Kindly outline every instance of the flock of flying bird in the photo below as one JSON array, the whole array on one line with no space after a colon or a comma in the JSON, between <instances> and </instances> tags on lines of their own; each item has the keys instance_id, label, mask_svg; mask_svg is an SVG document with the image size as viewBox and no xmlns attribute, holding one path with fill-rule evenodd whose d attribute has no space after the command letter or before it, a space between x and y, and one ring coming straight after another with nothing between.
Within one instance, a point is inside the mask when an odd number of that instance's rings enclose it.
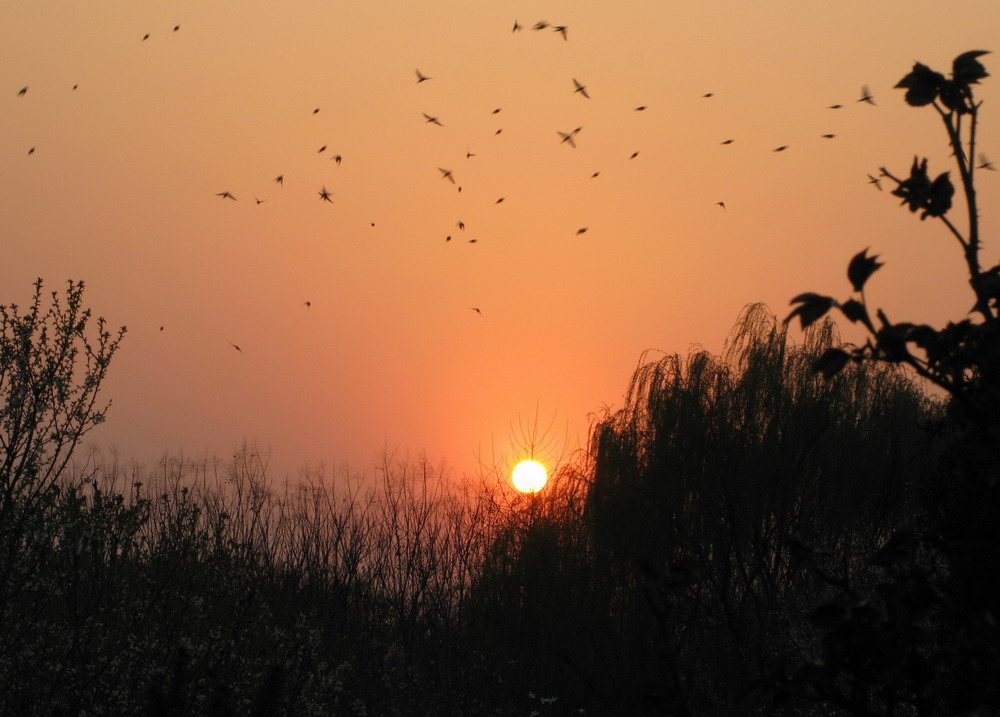
<instances>
[{"instance_id":1,"label":"flock of flying bird","mask_svg":"<svg viewBox=\"0 0 1000 717\"><path fill-rule=\"evenodd\" d=\"M530 28L535 31L550 29L568 42L568 26L551 24L546 21L539 21ZM577 127L569 131L556 130L560 143L575 149L577 145L576 138L584 127ZM591 96L586 85L573 76L572 81L572 94L578 94L584 99L590 100ZM864 85L856 102L876 106L874 97L869 87ZM453 171L442 167L438 167L441 177L457 187L458 192L462 192L462 186L457 184ZM320 201L333 204L335 199L324 184L316 193ZM425 123L441 127L445 126L439 117L425 112L421 114ZM985 155L980 154L977 168L998 171ZM417 85L434 79L417 68L415 72ZM215 194L224 200L239 201L228 189ZM881 178L868 174L868 183L882 191ZM280 187L284 187L284 174L279 174L271 181ZM525 27L515 19L511 32L520 33ZM343 160L342 154L332 154L331 158L339 167ZM24 85L17 93L18 98L27 95L29 87ZM783 152L789 149L789 145L782 145L770 150L774 152ZM826 133L819 136L830 141L837 136L832 133ZM732 145L735 141L732 137L721 141L720 145ZM577 236L588 232L588 227L581 227L575 231ZM254 200L258 206L268 200L255 195ZM829 110L838 110L844 108L842 104L828 105ZM633 108L635 112L645 112L647 105L640 105ZM467 150L465 155L468 160L477 157L475 153ZM456 225L459 230L465 232L465 223L459 220ZM706 92L701 97L708 99L714 97L714 92ZM726 207L724 200L714 203L725 211ZM316 153L321 154L327 151L327 145L322 145ZM140 40L144 42L150 39L150 33L145 33ZM627 159L635 159L640 153L635 150ZM314 115L320 113L320 107L314 107L310 113ZM495 200L495 204L502 204L506 199L502 196ZM482 316L480 307L469 307L473 311ZM230 345L241 354L243 350L238 344ZM27 152L29 156L35 153L36 149L33 145ZM307 309L311 307L312 302L307 300L303 304ZM178 32L181 25L174 25L171 32ZM492 110L494 116L502 111L499 107ZM598 178L601 172L595 171L590 178ZM471 238L466 241L472 244L477 243L477 238ZM450 234L445 237L446 243L453 240ZM72 90L78 90L78 84L72 84ZM502 133L502 128L495 131L496 136Z\"/></svg>"}]
</instances>

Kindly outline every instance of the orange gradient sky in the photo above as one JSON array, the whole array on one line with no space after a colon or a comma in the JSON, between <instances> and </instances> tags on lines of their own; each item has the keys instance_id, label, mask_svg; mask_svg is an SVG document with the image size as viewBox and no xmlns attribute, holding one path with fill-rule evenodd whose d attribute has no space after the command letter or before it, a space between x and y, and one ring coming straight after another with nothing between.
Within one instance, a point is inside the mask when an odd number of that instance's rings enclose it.
<instances>
[{"instance_id":1,"label":"orange gradient sky","mask_svg":"<svg viewBox=\"0 0 1000 717\"><path fill-rule=\"evenodd\" d=\"M928 156L932 174L952 167L936 113L908 108L894 85L918 59L945 73L955 55L971 49L997 50L1000 4L993 0L605 2L574 2L153 0L0 3L0 303L24 302L38 276L60 291L68 278L85 280L87 305L128 332L104 390L113 410L91 441L148 464L166 452L227 455L244 440L258 442L280 477L323 462L368 472L383 447L446 461L461 473L507 448L512 425L537 411L571 447L586 441L589 413L620 405L631 373L644 349L686 353L694 343L717 351L744 304L763 300L783 317L791 297L807 289L847 297L846 263L867 246L887 264L867 285L868 296L894 319L938 323L963 317L970 304L958 248L939 223L921 221L865 181L882 165L905 174L915 153ZM987 55L980 147L1000 161L1000 55ZM997 261L993 211L1000 193L1000 173L978 173L987 262ZM539 20L568 27L567 35L530 29ZM855 102L867 83L878 106ZM557 135L580 127L574 150ZM590 100L573 91L573 78L586 85ZM319 200L324 185L335 203ZM417 83L416 68L433 79ZM453 170L454 186L438 170Z\"/></svg>"}]
</instances>

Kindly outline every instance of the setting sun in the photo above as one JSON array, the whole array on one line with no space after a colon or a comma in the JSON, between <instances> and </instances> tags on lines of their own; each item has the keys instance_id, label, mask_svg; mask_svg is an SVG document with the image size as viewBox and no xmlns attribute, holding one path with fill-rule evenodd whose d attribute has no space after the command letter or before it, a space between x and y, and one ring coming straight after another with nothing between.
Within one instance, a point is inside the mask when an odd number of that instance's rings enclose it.
<instances>
[{"instance_id":1,"label":"setting sun","mask_svg":"<svg viewBox=\"0 0 1000 717\"><path fill-rule=\"evenodd\" d=\"M526 493L532 493L537 492L543 488L547 481L547 475L545 467L539 462L532 460L526 460L517 464L513 470L512 475L513 484L517 490Z\"/></svg>"}]
</instances>

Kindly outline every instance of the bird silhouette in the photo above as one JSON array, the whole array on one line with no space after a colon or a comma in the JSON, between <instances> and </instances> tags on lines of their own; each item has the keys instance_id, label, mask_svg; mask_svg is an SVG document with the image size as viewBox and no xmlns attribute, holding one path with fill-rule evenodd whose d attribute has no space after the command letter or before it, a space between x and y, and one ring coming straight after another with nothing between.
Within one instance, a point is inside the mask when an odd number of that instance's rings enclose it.
<instances>
[{"instance_id":1,"label":"bird silhouette","mask_svg":"<svg viewBox=\"0 0 1000 717\"><path fill-rule=\"evenodd\" d=\"M839 104L834 104L829 106L828 105L828 109L839 109L843 107L843 105Z\"/></svg>"},{"instance_id":2,"label":"bird silhouette","mask_svg":"<svg viewBox=\"0 0 1000 717\"><path fill-rule=\"evenodd\" d=\"M591 178L597 178L600 174L600 172L598 170L591 175Z\"/></svg>"},{"instance_id":3,"label":"bird silhouette","mask_svg":"<svg viewBox=\"0 0 1000 717\"><path fill-rule=\"evenodd\" d=\"M284 174L276 176L273 181L278 184L279 184L279 186L283 187L283 175Z\"/></svg>"},{"instance_id":4,"label":"bird silhouette","mask_svg":"<svg viewBox=\"0 0 1000 717\"><path fill-rule=\"evenodd\" d=\"M261 199L257 198L254 194L254 198L257 205L258 205L268 200L264 199Z\"/></svg>"},{"instance_id":5,"label":"bird silhouette","mask_svg":"<svg viewBox=\"0 0 1000 717\"><path fill-rule=\"evenodd\" d=\"M499 107L492 110L491 114L497 114L502 111L501 110Z\"/></svg>"},{"instance_id":6,"label":"bird silhouette","mask_svg":"<svg viewBox=\"0 0 1000 717\"><path fill-rule=\"evenodd\" d=\"M561 33L564 39L564 41L568 40L567 33L568 27L564 25L554 26L551 28L556 32Z\"/></svg>"},{"instance_id":7,"label":"bird silhouette","mask_svg":"<svg viewBox=\"0 0 1000 717\"><path fill-rule=\"evenodd\" d=\"M438 118L427 114L428 113L422 113L427 123L432 123L443 127L444 125L440 122Z\"/></svg>"},{"instance_id":8,"label":"bird silhouette","mask_svg":"<svg viewBox=\"0 0 1000 717\"><path fill-rule=\"evenodd\" d=\"M788 147L787 145L783 145L776 148L771 151L776 152L780 152L785 151Z\"/></svg>"},{"instance_id":9,"label":"bird silhouette","mask_svg":"<svg viewBox=\"0 0 1000 717\"><path fill-rule=\"evenodd\" d=\"M219 196L225 199L227 198L235 201L237 198L228 191L224 191L216 194L216 196Z\"/></svg>"},{"instance_id":10,"label":"bird silhouette","mask_svg":"<svg viewBox=\"0 0 1000 717\"><path fill-rule=\"evenodd\" d=\"M505 197L499 197L495 202L495 204L500 204L504 202L505 201Z\"/></svg>"},{"instance_id":11,"label":"bird silhouette","mask_svg":"<svg viewBox=\"0 0 1000 717\"><path fill-rule=\"evenodd\" d=\"M582 127L578 127L571 132L567 133L561 131L557 131L561 138L561 143L569 143L570 147L576 148L576 146L574 138L576 134L578 134Z\"/></svg>"},{"instance_id":12,"label":"bird silhouette","mask_svg":"<svg viewBox=\"0 0 1000 717\"><path fill-rule=\"evenodd\" d=\"M824 138L830 139L835 138L836 135L831 133L827 133L827 134L820 135Z\"/></svg>"},{"instance_id":13,"label":"bird silhouette","mask_svg":"<svg viewBox=\"0 0 1000 717\"><path fill-rule=\"evenodd\" d=\"M576 235L580 235L586 233L588 229L588 227L584 227L580 228L576 231Z\"/></svg>"},{"instance_id":14,"label":"bird silhouette","mask_svg":"<svg viewBox=\"0 0 1000 717\"><path fill-rule=\"evenodd\" d=\"M867 85L863 85L861 92L861 96L856 102L866 102L874 106L876 104L871 93L869 88Z\"/></svg>"},{"instance_id":15,"label":"bird silhouette","mask_svg":"<svg viewBox=\"0 0 1000 717\"><path fill-rule=\"evenodd\" d=\"M639 155L639 151L635 151L630 155L629 159L633 159L637 157Z\"/></svg>"},{"instance_id":16,"label":"bird silhouette","mask_svg":"<svg viewBox=\"0 0 1000 717\"><path fill-rule=\"evenodd\" d=\"M418 84L425 81L432 79L431 77L422 74L419 69L416 69L417 82Z\"/></svg>"},{"instance_id":17,"label":"bird silhouette","mask_svg":"<svg viewBox=\"0 0 1000 717\"><path fill-rule=\"evenodd\" d=\"M338 154L332 157L332 158L336 163L339 167L342 161L342 156Z\"/></svg>"},{"instance_id":18,"label":"bird silhouette","mask_svg":"<svg viewBox=\"0 0 1000 717\"><path fill-rule=\"evenodd\" d=\"M576 78L573 78L573 82L575 87L574 93L581 93L584 97L589 99L590 97L586 90L586 87L579 82Z\"/></svg>"},{"instance_id":19,"label":"bird silhouette","mask_svg":"<svg viewBox=\"0 0 1000 717\"><path fill-rule=\"evenodd\" d=\"M179 31L180 27L180 25L175 25L173 28L173 32L175 32Z\"/></svg>"},{"instance_id":20,"label":"bird silhouette","mask_svg":"<svg viewBox=\"0 0 1000 717\"><path fill-rule=\"evenodd\" d=\"M702 95L703 98L710 98L714 96L714 93L710 92Z\"/></svg>"},{"instance_id":21,"label":"bird silhouette","mask_svg":"<svg viewBox=\"0 0 1000 717\"><path fill-rule=\"evenodd\" d=\"M147 33L142 37L142 41L145 41L149 39L150 35L151 34Z\"/></svg>"},{"instance_id":22,"label":"bird silhouette","mask_svg":"<svg viewBox=\"0 0 1000 717\"><path fill-rule=\"evenodd\" d=\"M499 135L504 131L502 130L504 129L500 128L495 131L495 136Z\"/></svg>"},{"instance_id":23,"label":"bird silhouette","mask_svg":"<svg viewBox=\"0 0 1000 717\"><path fill-rule=\"evenodd\" d=\"M645 111L648 107L644 105L641 105L634 108L634 111Z\"/></svg>"},{"instance_id":24,"label":"bird silhouette","mask_svg":"<svg viewBox=\"0 0 1000 717\"><path fill-rule=\"evenodd\" d=\"M241 353L243 352L241 347L233 343L231 343L231 346Z\"/></svg>"},{"instance_id":25,"label":"bird silhouette","mask_svg":"<svg viewBox=\"0 0 1000 717\"><path fill-rule=\"evenodd\" d=\"M726 208L726 206L724 202L722 201L721 201L714 203L718 206L719 206L725 210Z\"/></svg>"},{"instance_id":26,"label":"bird silhouette","mask_svg":"<svg viewBox=\"0 0 1000 717\"><path fill-rule=\"evenodd\" d=\"M461 230L464 231L465 227L465 225L464 221L459 220L461 221L458 221L456 226Z\"/></svg>"},{"instance_id":27,"label":"bird silhouette","mask_svg":"<svg viewBox=\"0 0 1000 717\"><path fill-rule=\"evenodd\" d=\"M881 184L881 180L868 173L868 183L876 186L879 191L883 191Z\"/></svg>"},{"instance_id":28,"label":"bird silhouette","mask_svg":"<svg viewBox=\"0 0 1000 717\"><path fill-rule=\"evenodd\" d=\"M317 107L312 110L312 114L317 114L320 110L321 109Z\"/></svg>"},{"instance_id":29,"label":"bird silhouette","mask_svg":"<svg viewBox=\"0 0 1000 717\"><path fill-rule=\"evenodd\" d=\"M309 308L311 308L311 301L307 300L304 302L304 306L308 309Z\"/></svg>"},{"instance_id":30,"label":"bird silhouette","mask_svg":"<svg viewBox=\"0 0 1000 717\"><path fill-rule=\"evenodd\" d=\"M539 31L549 27L549 23L545 21L539 21L533 26L533 30Z\"/></svg>"},{"instance_id":31,"label":"bird silhouette","mask_svg":"<svg viewBox=\"0 0 1000 717\"><path fill-rule=\"evenodd\" d=\"M998 171L991 161L987 157L985 154L981 153L979 155L979 160L980 164L975 168L979 169L983 169L991 171Z\"/></svg>"},{"instance_id":32,"label":"bird silhouette","mask_svg":"<svg viewBox=\"0 0 1000 717\"><path fill-rule=\"evenodd\" d=\"M27 153L28 156L32 155L35 151L35 147L33 146L31 147L30 147Z\"/></svg>"},{"instance_id":33,"label":"bird silhouette","mask_svg":"<svg viewBox=\"0 0 1000 717\"><path fill-rule=\"evenodd\" d=\"M523 26L515 19L512 29L512 33L521 31Z\"/></svg>"},{"instance_id":34,"label":"bird silhouette","mask_svg":"<svg viewBox=\"0 0 1000 717\"><path fill-rule=\"evenodd\" d=\"M327 149L327 145L323 145L318 149L317 153L321 153L325 151Z\"/></svg>"},{"instance_id":35,"label":"bird silhouette","mask_svg":"<svg viewBox=\"0 0 1000 717\"><path fill-rule=\"evenodd\" d=\"M330 194L325 187L324 184L321 189L318 193L322 201L327 201L325 202L333 203L333 201Z\"/></svg>"},{"instance_id":36,"label":"bird silhouette","mask_svg":"<svg viewBox=\"0 0 1000 717\"><path fill-rule=\"evenodd\" d=\"M467 149L466 158L471 158L477 156L475 153L470 153L472 152Z\"/></svg>"},{"instance_id":37,"label":"bird silhouette","mask_svg":"<svg viewBox=\"0 0 1000 717\"><path fill-rule=\"evenodd\" d=\"M470 307L471 309L481 316L482 316L482 313L480 308L476 307Z\"/></svg>"},{"instance_id":38,"label":"bird silhouette","mask_svg":"<svg viewBox=\"0 0 1000 717\"><path fill-rule=\"evenodd\" d=\"M72 90L76 90L78 88L78 84L74 84L72 87Z\"/></svg>"},{"instance_id":39,"label":"bird silhouette","mask_svg":"<svg viewBox=\"0 0 1000 717\"><path fill-rule=\"evenodd\" d=\"M446 178L453 184L455 184L455 180L453 174L451 170L442 168L438 168L442 174L442 178Z\"/></svg>"},{"instance_id":40,"label":"bird silhouette","mask_svg":"<svg viewBox=\"0 0 1000 717\"><path fill-rule=\"evenodd\" d=\"M452 236L451 235L447 235L445 239L446 242L450 242L452 238Z\"/></svg>"},{"instance_id":41,"label":"bird silhouette","mask_svg":"<svg viewBox=\"0 0 1000 717\"><path fill-rule=\"evenodd\" d=\"M24 96L27 92L28 90L28 86L25 86L19 90L17 94L17 96Z\"/></svg>"},{"instance_id":42,"label":"bird silhouette","mask_svg":"<svg viewBox=\"0 0 1000 717\"><path fill-rule=\"evenodd\" d=\"M472 239L470 239L469 238L468 243L477 243L478 239L474 239L476 238Z\"/></svg>"},{"instance_id":43,"label":"bird silhouette","mask_svg":"<svg viewBox=\"0 0 1000 717\"><path fill-rule=\"evenodd\" d=\"M721 142L722 145L727 145L732 143L735 141L732 139L728 139Z\"/></svg>"}]
</instances>

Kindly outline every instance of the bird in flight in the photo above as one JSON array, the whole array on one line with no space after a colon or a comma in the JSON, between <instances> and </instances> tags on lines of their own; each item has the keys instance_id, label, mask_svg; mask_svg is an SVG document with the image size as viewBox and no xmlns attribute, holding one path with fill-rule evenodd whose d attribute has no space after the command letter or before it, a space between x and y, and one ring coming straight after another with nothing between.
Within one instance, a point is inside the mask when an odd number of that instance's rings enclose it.
<instances>
[{"instance_id":1,"label":"bird in flight","mask_svg":"<svg viewBox=\"0 0 1000 717\"><path fill-rule=\"evenodd\" d=\"M641 105L634 108L634 111L643 111L647 109L647 106L643 105Z\"/></svg>"},{"instance_id":2,"label":"bird in flight","mask_svg":"<svg viewBox=\"0 0 1000 717\"><path fill-rule=\"evenodd\" d=\"M475 239L470 239L469 238L468 243L475 243L479 240L474 238Z\"/></svg>"},{"instance_id":3,"label":"bird in flight","mask_svg":"<svg viewBox=\"0 0 1000 717\"><path fill-rule=\"evenodd\" d=\"M216 196L219 196L225 199L226 198L231 199L235 201L238 199L234 196L228 191L222 191L224 192L216 193Z\"/></svg>"},{"instance_id":4,"label":"bird in flight","mask_svg":"<svg viewBox=\"0 0 1000 717\"><path fill-rule=\"evenodd\" d=\"M233 343L231 343L231 346L237 350L238 352L242 353L242 351L241 347Z\"/></svg>"},{"instance_id":5,"label":"bird in flight","mask_svg":"<svg viewBox=\"0 0 1000 717\"><path fill-rule=\"evenodd\" d=\"M504 129L500 128L495 131L495 136L500 134L504 131L502 130Z\"/></svg>"},{"instance_id":6,"label":"bird in flight","mask_svg":"<svg viewBox=\"0 0 1000 717\"><path fill-rule=\"evenodd\" d=\"M72 87L72 90L76 90L78 88L78 84L74 84Z\"/></svg>"},{"instance_id":7,"label":"bird in flight","mask_svg":"<svg viewBox=\"0 0 1000 717\"><path fill-rule=\"evenodd\" d=\"M706 98L710 98L714 96L714 93L710 92L708 93L706 93L701 97Z\"/></svg>"},{"instance_id":8,"label":"bird in flight","mask_svg":"<svg viewBox=\"0 0 1000 717\"><path fill-rule=\"evenodd\" d=\"M533 26L533 30L542 30L550 26L547 21L539 21Z\"/></svg>"},{"instance_id":9,"label":"bird in flight","mask_svg":"<svg viewBox=\"0 0 1000 717\"><path fill-rule=\"evenodd\" d=\"M443 126L443 125L438 118L427 114L428 113L422 113L427 123L433 123L439 126Z\"/></svg>"},{"instance_id":10,"label":"bird in flight","mask_svg":"<svg viewBox=\"0 0 1000 717\"><path fill-rule=\"evenodd\" d=\"M432 78L421 73L419 69L416 69L417 82L418 84L422 82L426 81Z\"/></svg>"},{"instance_id":11,"label":"bird in flight","mask_svg":"<svg viewBox=\"0 0 1000 717\"><path fill-rule=\"evenodd\" d=\"M780 152L784 151L789 147L786 145L782 145L771 151L776 152Z\"/></svg>"},{"instance_id":12,"label":"bird in flight","mask_svg":"<svg viewBox=\"0 0 1000 717\"><path fill-rule=\"evenodd\" d=\"M880 179L869 174L868 175L868 183L876 186L878 190L883 192Z\"/></svg>"},{"instance_id":13,"label":"bird in flight","mask_svg":"<svg viewBox=\"0 0 1000 717\"><path fill-rule=\"evenodd\" d=\"M175 32L179 31L180 27L180 25L175 25L173 28L173 32Z\"/></svg>"},{"instance_id":14,"label":"bird in flight","mask_svg":"<svg viewBox=\"0 0 1000 717\"><path fill-rule=\"evenodd\" d=\"M268 200L264 199L261 199L257 198L254 194L254 198L257 205L258 205Z\"/></svg>"},{"instance_id":15,"label":"bird in flight","mask_svg":"<svg viewBox=\"0 0 1000 717\"><path fill-rule=\"evenodd\" d=\"M312 114L316 114L321 110L318 107L313 109Z\"/></svg>"},{"instance_id":16,"label":"bird in flight","mask_svg":"<svg viewBox=\"0 0 1000 717\"><path fill-rule=\"evenodd\" d=\"M336 163L339 167L342 161L342 155L337 154L332 157L332 158Z\"/></svg>"},{"instance_id":17,"label":"bird in flight","mask_svg":"<svg viewBox=\"0 0 1000 717\"><path fill-rule=\"evenodd\" d=\"M568 27L564 25L558 26L553 26L553 30L562 34L564 41L568 40L567 33Z\"/></svg>"},{"instance_id":18,"label":"bird in flight","mask_svg":"<svg viewBox=\"0 0 1000 717\"><path fill-rule=\"evenodd\" d=\"M727 145L732 143L735 141L732 139L727 139L720 143L723 145Z\"/></svg>"},{"instance_id":19,"label":"bird in flight","mask_svg":"<svg viewBox=\"0 0 1000 717\"><path fill-rule=\"evenodd\" d=\"M578 127L569 133L565 133L561 131L556 132L561 136L561 143L565 143L568 142L571 147L576 148L574 137L583 127Z\"/></svg>"},{"instance_id":20,"label":"bird in flight","mask_svg":"<svg viewBox=\"0 0 1000 717\"><path fill-rule=\"evenodd\" d=\"M471 309L481 316L482 316L482 313L480 308L476 307L470 307Z\"/></svg>"},{"instance_id":21,"label":"bird in flight","mask_svg":"<svg viewBox=\"0 0 1000 717\"><path fill-rule=\"evenodd\" d=\"M588 227L584 227L580 228L576 231L576 235L580 235L586 233L588 229Z\"/></svg>"},{"instance_id":22,"label":"bird in flight","mask_svg":"<svg viewBox=\"0 0 1000 717\"><path fill-rule=\"evenodd\" d=\"M714 203L718 206L719 206L725 210L726 208L726 206L724 202L722 201L721 201Z\"/></svg>"},{"instance_id":23,"label":"bird in flight","mask_svg":"<svg viewBox=\"0 0 1000 717\"><path fill-rule=\"evenodd\" d=\"M491 114L497 114L502 110L499 107L492 110Z\"/></svg>"},{"instance_id":24,"label":"bird in flight","mask_svg":"<svg viewBox=\"0 0 1000 717\"><path fill-rule=\"evenodd\" d=\"M495 202L495 204L499 204L505 201L505 197L499 197Z\"/></svg>"},{"instance_id":25,"label":"bird in flight","mask_svg":"<svg viewBox=\"0 0 1000 717\"><path fill-rule=\"evenodd\" d=\"M465 222L461 220L457 222L457 226L460 230L464 231L465 227Z\"/></svg>"},{"instance_id":26,"label":"bird in flight","mask_svg":"<svg viewBox=\"0 0 1000 717\"><path fill-rule=\"evenodd\" d=\"M515 19L512 29L512 33L514 32L518 32L522 29L522 25Z\"/></svg>"},{"instance_id":27,"label":"bird in flight","mask_svg":"<svg viewBox=\"0 0 1000 717\"><path fill-rule=\"evenodd\" d=\"M869 88L867 85L863 85L861 93L861 97L856 102L866 102L874 106L876 104L871 93Z\"/></svg>"},{"instance_id":28,"label":"bird in flight","mask_svg":"<svg viewBox=\"0 0 1000 717\"><path fill-rule=\"evenodd\" d=\"M311 308L311 301L307 300L304 302L304 306L308 309L309 308Z\"/></svg>"},{"instance_id":29,"label":"bird in flight","mask_svg":"<svg viewBox=\"0 0 1000 717\"><path fill-rule=\"evenodd\" d=\"M840 104L833 104L828 107L828 109L838 109L842 108L842 105Z\"/></svg>"},{"instance_id":30,"label":"bird in flight","mask_svg":"<svg viewBox=\"0 0 1000 717\"><path fill-rule=\"evenodd\" d=\"M325 151L327 149L327 145L324 145L320 147L317 153L321 153Z\"/></svg>"},{"instance_id":31,"label":"bird in flight","mask_svg":"<svg viewBox=\"0 0 1000 717\"><path fill-rule=\"evenodd\" d=\"M582 94L585 98L589 99L590 97L586 90L586 87L579 82L576 78L573 78L573 82L575 87L574 92L578 92Z\"/></svg>"},{"instance_id":32,"label":"bird in flight","mask_svg":"<svg viewBox=\"0 0 1000 717\"><path fill-rule=\"evenodd\" d=\"M597 178L600 174L600 172L598 170L591 175L591 178Z\"/></svg>"},{"instance_id":33,"label":"bird in flight","mask_svg":"<svg viewBox=\"0 0 1000 717\"><path fill-rule=\"evenodd\" d=\"M979 169L983 169L991 171L998 171L991 161L987 157L985 154L981 153L980 152L979 157L980 164L975 168Z\"/></svg>"},{"instance_id":34,"label":"bird in flight","mask_svg":"<svg viewBox=\"0 0 1000 717\"><path fill-rule=\"evenodd\" d=\"M33 146L31 147L30 147L27 153L29 156L33 154L35 151L35 147Z\"/></svg>"},{"instance_id":35,"label":"bird in flight","mask_svg":"<svg viewBox=\"0 0 1000 717\"><path fill-rule=\"evenodd\" d=\"M836 135L831 133L826 133L828 134L823 134L822 137L825 138L830 139L835 138Z\"/></svg>"},{"instance_id":36,"label":"bird in flight","mask_svg":"<svg viewBox=\"0 0 1000 717\"><path fill-rule=\"evenodd\" d=\"M455 180L453 174L451 170L442 168L438 168L442 174L442 178L446 178L453 184L455 184Z\"/></svg>"},{"instance_id":37,"label":"bird in flight","mask_svg":"<svg viewBox=\"0 0 1000 717\"><path fill-rule=\"evenodd\" d=\"M629 159L633 159L637 157L639 153L639 151L635 151L630 155Z\"/></svg>"},{"instance_id":38,"label":"bird in flight","mask_svg":"<svg viewBox=\"0 0 1000 717\"><path fill-rule=\"evenodd\" d=\"M471 158L477 156L475 153L471 153L471 152L467 147L466 159Z\"/></svg>"},{"instance_id":39,"label":"bird in flight","mask_svg":"<svg viewBox=\"0 0 1000 717\"><path fill-rule=\"evenodd\" d=\"M142 41L145 41L149 39L150 35L151 34L147 33L143 35Z\"/></svg>"},{"instance_id":40,"label":"bird in flight","mask_svg":"<svg viewBox=\"0 0 1000 717\"><path fill-rule=\"evenodd\" d=\"M451 235L447 235L445 240L446 242L450 242L452 238Z\"/></svg>"},{"instance_id":41,"label":"bird in flight","mask_svg":"<svg viewBox=\"0 0 1000 717\"><path fill-rule=\"evenodd\" d=\"M322 201L327 201L325 202L333 203L330 193L326 189L324 184L321 189L318 193Z\"/></svg>"},{"instance_id":42,"label":"bird in flight","mask_svg":"<svg viewBox=\"0 0 1000 717\"><path fill-rule=\"evenodd\" d=\"M279 186L283 187L283 174L274 178L274 182L279 184Z\"/></svg>"},{"instance_id":43,"label":"bird in flight","mask_svg":"<svg viewBox=\"0 0 1000 717\"><path fill-rule=\"evenodd\" d=\"M28 86L25 86L19 90L17 94L17 96L24 96L28 90Z\"/></svg>"}]
</instances>

